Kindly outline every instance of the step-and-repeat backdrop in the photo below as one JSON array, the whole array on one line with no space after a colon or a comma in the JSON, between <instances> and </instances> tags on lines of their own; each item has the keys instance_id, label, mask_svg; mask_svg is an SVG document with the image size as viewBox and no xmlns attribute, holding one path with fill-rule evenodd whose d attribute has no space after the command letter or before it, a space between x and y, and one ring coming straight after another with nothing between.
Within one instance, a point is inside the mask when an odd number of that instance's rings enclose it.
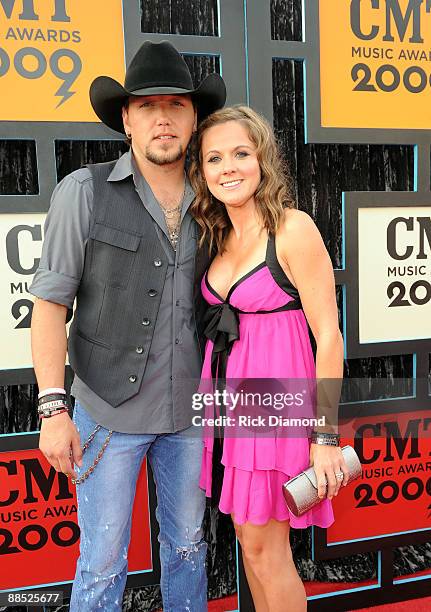
<instances>
[{"instance_id":1,"label":"step-and-repeat backdrop","mask_svg":"<svg viewBox=\"0 0 431 612\"><path fill-rule=\"evenodd\" d=\"M68 143L87 141L118 141L120 136L100 125L89 104L88 89L93 78L104 73L122 82L126 64L143 40L171 40L184 55L197 81L213 69L223 74L228 87L228 103L247 102L273 121L289 161L295 161L299 207L307 208L301 199L306 170L298 153L317 144L346 145L395 145L412 152L413 184L404 191L392 189L357 191L342 186L336 202L325 201L326 210L308 206L324 235L336 238L329 250L334 263L347 361L411 355L410 377L393 382L394 393L381 393L369 378L350 386L339 411L344 442L354 444L364 466L362 477L335 499L336 522L329 530L313 529L312 552L315 562L375 551L376 576L348 588L324 588L309 598L310 609L350 609L366 604L407 598L430 589L431 570L397 579L393 570L393 550L405 545L421 545L431 540L431 403L428 386L431 327L431 218L430 167L431 119L431 4L421 0L304 0L227 0L199 2L190 16L191 30L182 31L181 3L108 0L0 0L0 139L24 143L37 189L10 193L5 187L0 197L0 338L0 383L5 386L33 383L29 331L33 301L28 289L40 258L44 220L53 186L63 175L62 157ZM75 491L63 475L56 474L37 450L37 430L6 431L0 437L0 590L71 583L78 546ZM129 568L129 586L151 585L159 579L154 521L154 491L144 465L137 492ZM321 158L322 184L340 183L345 167L334 167ZM239 577L239 608L250 610L249 594L240 568ZM344 185L351 185L354 172L372 177L375 168L351 164ZM288 79L280 79L281 64L288 67ZM393 372L381 372L376 378L395 379ZM292 120L302 128L282 128ZM298 90L305 101L297 104Z\"/></svg>"}]
</instances>

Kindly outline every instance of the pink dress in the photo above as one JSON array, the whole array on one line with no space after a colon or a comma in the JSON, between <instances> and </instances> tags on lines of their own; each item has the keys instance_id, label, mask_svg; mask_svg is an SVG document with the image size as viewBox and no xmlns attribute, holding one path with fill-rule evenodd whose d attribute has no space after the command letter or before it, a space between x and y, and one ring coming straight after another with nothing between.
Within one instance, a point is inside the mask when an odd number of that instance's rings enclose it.
<instances>
[{"instance_id":1,"label":"pink dress","mask_svg":"<svg viewBox=\"0 0 431 612\"><path fill-rule=\"evenodd\" d=\"M305 315L300 305L299 295L295 287L289 281L277 260L274 236L269 236L265 261L245 275L232 286L225 300L210 286L206 274L202 280L201 291L212 311L227 309L236 311L239 336L232 344L226 367L226 381L242 379L315 379L315 367ZM288 520L293 528L304 528L310 525L328 527L334 520L331 502L326 499L299 518L292 515L287 508L282 493L282 484L309 466L309 439L304 435L296 437L280 436L256 436L249 432L246 436L224 436L222 462L224 469L219 508L223 513L232 514L237 525L247 522L260 525L267 523L271 518L280 521ZM212 485L214 436L212 430L205 431L200 486L210 498ZM211 360L213 355L214 341L207 340L201 383L204 387L212 378ZM282 310L292 301L290 310Z\"/></svg>"}]
</instances>

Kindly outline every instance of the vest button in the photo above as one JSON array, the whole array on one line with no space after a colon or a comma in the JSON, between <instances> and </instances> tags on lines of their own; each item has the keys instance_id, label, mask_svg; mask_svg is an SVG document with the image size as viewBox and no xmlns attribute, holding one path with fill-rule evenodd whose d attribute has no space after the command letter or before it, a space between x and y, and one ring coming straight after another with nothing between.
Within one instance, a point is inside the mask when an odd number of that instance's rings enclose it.
<instances>
[{"instance_id":1,"label":"vest button","mask_svg":"<svg viewBox=\"0 0 431 612\"><path fill-rule=\"evenodd\" d=\"M153 261L155 267L159 267L162 266L162 261L159 259L155 259L154 262Z\"/></svg>"},{"instance_id":2,"label":"vest button","mask_svg":"<svg viewBox=\"0 0 431 612\"><path fill-rule=\"evenodd\" d=\"M130 377L129 375L129 380L131 383L135 383L137 380L137 376L135 375L131 375Z\"/></svg>"},{"instance_id":3,"label":"vest button","mask_svg":"<svg viewBox=\"0 0 431 612\"><path fill-rule=\"evenodd\" d=\"M142 348L144 347L139 346L135 348L136 352L136 353L141 354L142 354L144 349Z\"/></svg>"},{"instance_id":4,"label":"vest button","mask_svg":"<svg viewBox=\"0 0 431 612\"><path fill-rule=\"evenodd\" d=\"M156 296L158 292L154 289L150 289L148 292L148 294L151 298L152 297Z\"/></svg>"},{"instance_id":5,"label":"vest button","mask_svg":"<svg viewBox=\"0 0 431 612\"><path fill-rule=\"evenodd\" d=\"M142 325L147 326L151 325L150 324L150 320L148 318L144 318L142 322Z\"/></svg>"}]
</instances>

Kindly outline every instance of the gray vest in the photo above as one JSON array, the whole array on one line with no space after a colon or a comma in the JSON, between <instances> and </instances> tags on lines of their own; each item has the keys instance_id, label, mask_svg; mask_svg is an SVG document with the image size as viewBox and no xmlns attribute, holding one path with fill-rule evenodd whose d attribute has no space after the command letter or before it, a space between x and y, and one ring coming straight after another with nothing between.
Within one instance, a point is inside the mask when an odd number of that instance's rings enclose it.
<instances>
[{"instance_id":1,"label":"gray vest","mask_svg":"<svg viewBox=\"0 0 431 612\"><path fill-rule=\"evenodd\" d=\"M155 229L153 221L137 193L131 176L122 181L108 182L108 178L116 162L88 166L94 179L94 200L83 273L77 296L77 305L70 331L68 348L70 364L75 373L100 397L115 407L137 394L144 374L149 353L167 270L167 258ZM204 341L201 328L203 311L205 307L199 288L201 278L208 264L207 251L199 250L195 259L195 278L194 301L195 318L202 347ZM137 380L129 381L130 372L136 373Z\"/></svg>"}]
</instances>

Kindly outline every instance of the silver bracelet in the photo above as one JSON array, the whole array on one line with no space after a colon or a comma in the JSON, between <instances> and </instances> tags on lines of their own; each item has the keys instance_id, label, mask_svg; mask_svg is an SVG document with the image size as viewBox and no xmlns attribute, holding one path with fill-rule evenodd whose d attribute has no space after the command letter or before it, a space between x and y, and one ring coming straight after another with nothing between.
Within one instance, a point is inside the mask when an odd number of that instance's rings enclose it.
<instances>
[{"instance_id":1,"label":"silver bracelet","mask_svg":"<svg viewBox=\"0 0 431 612\"><path fill-rule=\"evenodd\" d=\"M311 436L311 443L322 445L339 446L340 435L336 433L326 432L322 432L312 431Z\"/></svg>"},{"instance_id":2,"label":"silver bracelet","mask_svg":"<svg viewBox=\"0 0 431 612\"><path fill-rule=\"evenodd\" d=\"M336 439L324 438L320 438L314 437L316 438L312 438L311 442L314 444L321 445L335 446L339 446L339 441Z\"/></svg>"},{"instance_id":3,"label":"silver bracelet","mask_svg":"<svg viewBox=\"0 0 431 612\"><path fill-rule=\"evenodd\" d=\"M64 409L68 410L68 405L64 402L63 402L58 405L50 407L49 407L45 404L42 405L38 407L38 414L41 415L47 416L59 410Z\"/></svg>"},{"instance_id":4,"label":"silver bracelet","mask_svg":"<svg viewBox=\"0 0 431 612\"><path fill-rule=\"evenodd\" d=\"M59 408L60 407L67 406L65 399L57 399L59 400L54 400L40 404L38 408L39 409L47 410Z\"/></svg>"}]
</instances>

